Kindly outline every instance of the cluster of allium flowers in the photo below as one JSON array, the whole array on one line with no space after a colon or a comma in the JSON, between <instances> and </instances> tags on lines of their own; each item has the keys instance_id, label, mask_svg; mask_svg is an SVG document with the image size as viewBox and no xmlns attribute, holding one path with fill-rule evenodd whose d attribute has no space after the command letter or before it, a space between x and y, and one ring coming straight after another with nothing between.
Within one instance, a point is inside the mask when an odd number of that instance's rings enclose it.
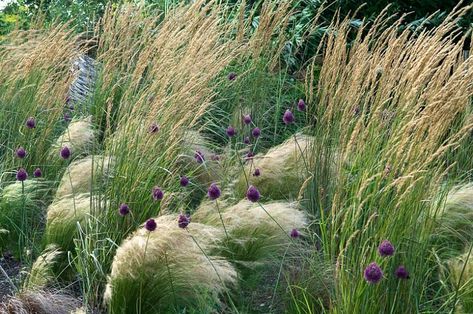
<instances>
[{"instance_id":1,"label":"cluster of allium flowers","mask_svg":"<svg viewBox=\"0 0 473 314\"><path fill-rule=\"evenodd\" d=\"M258 190L255 186L251 185L250 185L247 191L246 196L249 201L254 202L258 202L258 201L260 198L260 194Z\"/></svg>"},{"instance_id":2,"label":"cluster of allium flowers","mask_svg":"<svg viewBox=\"0 0 473 314\"><path fill-rule=\"evenodd\" d=\"M252 130L252 136L256 138L257 138L261 135L261 131L260 128L256 127Z\"/></svg>"},{"instance_id":3,"label":"cluster of allium flowers","mask_svg":"<svg viewBox=\"0 0 473 314\"><path fill-rule=\"evenodd\" d=\"M149 231L150 232L154 231L157 227L157 225L154 219L151 218L149 219L145 222L145 229Z\"/></svg>"},{"instance_id":4,"label":"cluster of allium flowers","mask_svg":"<svg viewBox=\"0 0 473 314\"><path fill-rule=\"evenodd\" d=\"M364 273L365 280L369 283L373 284L377 283L381 280L383 276L383 272L377 263L373 262L372 262L365 268Z\"/></svg>"},{"instance_id":5,"label":"cluster of allium flowers","mask_svg":"<svg viewBox=\"0 0 473 314\"><path fill-rule=\"evenodd\" d=\"M24 181L28 178L28 174L24 168L21 168L17 171L16 175L16 179L19 181Z\"/></svg>"},{"instance_id":6,"label":"cluster of allium flowers","mask_svg":"<svg viewBox=\"0 0 473 314\"><path fill-rule=\"evenodd\" d=\"M152 199L153 197L154 201L158 201L163 199L164 195L163 191L157 186L154 186L152 189Z\"/></svg>"},{"instance_id":7,"label":"cluster of allium flowers","mask_svg":"<svg viewBox=\"0 0 473 314\"><path fill-rule=\"evenodd\" d=\"M256 168L253 174L253 176L258 177L261 175L261 172L259 168Z\"/></svg>"},{"instance_id":8,"label":"cluster of allium flowers","mask_svg":"<svg viewBox=\"0 0 473 314\"><path fill-rule=\"evenodd\" d=\"M129 206L125 203L122 203L119 207L119 213L121 216L125 216L129 214L130 210Z\"/></svg>"},{"instance_id":9,"label":"cluster of allium flowers","mask_svg":"<svg viewBox=\"0 0 473 314\"><path fill-rule=\"evenodd\" d=\"M236 135L236 131L234 127L230 126L228 126L227 130L226 128L226 133L228 137L234 137Z\"/></svg>"},{"instance_id":10,"label":"cluster of allium flowers","mask_svg":"<svg viewBox=\"0 0 473 314\"><path fill-rule=\"evenodd\" d=\"M398 279L410 279L409 274L405 267L401 265L396 269L395 274Z\"/></svg>"},{"instance_id":11,"label":"cluster of allium flowers","mask_svg":"<svg viewBox=\"0 0 473 314\"><path fill-rule=\"evenodd\" d=\"M25 149L23 147L19 147L16 151L16 156L21 159L25 158L27 153Z\"/></svg>"},{"instance_id":12,"label":"cluster of allium flowers","mask_svg":"<svg viewBox=\"0 0 473 314\"><path fill-rule=\"evenodd\" d=\"M189 181L188 177L184 176L181 176L180 179L180 185L181 187L185 187L188 186L189 182Z\"/></svg>"},{"instance_id":13,"label":"cluster of allium flowers","mask_svg":"<svg viewBox=\"0 0 473 314\"><path fill-rule=\"evenodd\" d=\"M195 153L194 157L197 162L197 163L202 164L205 160L204 155L201 151L197 150Z\"/></svg>"},{"instance_id":14,"label":"cluster of allium flowers","mask_svg":"<svg viewBox=\"0 0 473 314\"><path fill-rule=\"evenodd\" d=\"M60 155L63 159L67 159L71 156L71 152L69 148L67 146L63 146L65 147L62 147L60 151Z\"/></svg>"},{"instance_id":15,"label":"cluster of allium flowers","mask_svg":"<svg viewBox=\"0 0 473 314\"><path fill-rule=\"evenodd\" d=\"M218 187L216 183L212 183L209 187L207 193L209 199L214 200L218 199L221 195L221 191L219 187Z\"/></svg>"},{"instance_id":16,"label":"cluster of allium flowers","mask_svg":"<svg viewBox=\"0 0 473 314\"><path fill-rule=\"evenodd\" d=\"M299 111L305 111L306 109L306 105L304 100L303 99L299 99L298 104L297 102L297 107Z\"/></svg>"},{"instance_id":17,"label":"cluster of allium flowers","mask_svg":"<svg viewBox=\"0 0 473 314\"><path fill-rule=\"evenodd\" d=\"M237 74L234 72L230 72L227 77L229 79L227 80L233 81L237 78Z\"/></svg>"},{"instance_id":18,"label":"cluster of allium flowers","mask_svg":"<svg viewBox=\"0 0 473 314\"><path fill-rule=\"evenodd\" d=\"M190 215L188 215L180 214L178 218L178 225L179 227L184 229L185 228L190 224L191 220Z\"/></svg>"},{"instance_id":19,"label":"cluster of allium flowers","mask_svg":"<svg viewBox=\"0 0 473 314\"><path fill-rule=\"evenodd\" d=\"M244 116L243 114L243 122L246 126L247 125L251 124L252 120L251 116L249 114L245 114Z\"/></svg>"},{"instance_id":20,"label":"cluster of allium flowers","mask_svg":"<svg viewBox=\"0 0 473 314\"><path fill-rule=\"evenodd\" d=\"M250 142L250 138L247 136L245 136L243 141L244 143L244 144L248 145L252 142Z\"/></svg>"},{"instance_id":21,"label":"cluster of allium flowers","mask_svg":"<svg viewBox=\"0 0 473 314\"><path fill-rule=\"evenodd\" d=\"M159 127L157 123L155 122L154 122L149 126L148 131L148 132L153 134L158 132L159 131Z\"/></svg>"},{"instance_id":22,"label":"cluster of allium flowers","mask_svg":"<svg viewBox=\"0 0 473 314\"><path fill-rule=\"evenodd\" d=\"M283 115L283 122L287 125L293 123L295 119L293 114L288 108Z\"/></svg>"},{"instance_id":23,"label":"cluster of allium flowers","mask_svg":"<svg viewBox=\"0 0 473 314\"><path fill-rule=\"evenodd\" d=\"M291 230L290 235L293 238L299 238L301 236L300 232L296 229L295 228Z\"/></svg>"},{"instance_id":24,"label":"cluster of allium flowers","mask_svg":"<svg viewBox=\"0 0 473 314\"><path fill-rule=\"evenodd\" d=\"M390 241L386 240L385 240L383 241L382 241L378 248L378 251L379 253L382 257L391 256L393 255L395 250L393 245L392 245Z\"/></svg>"},{"instance_id":25,"label":"cluster of allium flowers","mask_svg":"<svg viewBox=\"0 0 473 314\"><path fill-rule=\"evenodd\" d=\"M32 129L36 127L36 122L34 118L35 117L29 117L26 121L25 125L26 125L27 128Z\"/></svg>"},{"instance_id":26,"label":"cluster of allium flowers","mask_svg":"<svg viewBox=\"0 0 473 314\"><path fill-rule=\"evenodd\" d=\"M42 177L42 172L40 168L36 168L33 173L33 176L36 178Z\"/></svg>"}]
</instances>

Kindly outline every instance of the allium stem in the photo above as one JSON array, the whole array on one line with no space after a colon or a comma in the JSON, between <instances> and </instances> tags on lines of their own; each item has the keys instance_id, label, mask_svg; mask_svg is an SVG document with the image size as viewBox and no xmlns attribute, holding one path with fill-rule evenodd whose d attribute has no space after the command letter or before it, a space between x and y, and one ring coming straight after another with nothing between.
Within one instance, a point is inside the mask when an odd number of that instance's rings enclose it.
<instances>
[{"instance_id":1,"label":"allium stem","mask_svg":"<svg viewBox=\"0 0 473 314\"><path fill-rule=\"evenodd\" d=\"M221 212L218 204L218 200L215 200L217 210L223 227L227 240L228 242L230 239L228 235L227 230L225 226Z\"/></svg>"},{"instance_id":2,"label":"allium stem","mask_svg":"<svg viewBox=\"0 0 473 314\"><path fill-rule=\"evenodd\" d=\"M168 273L170 281L171 287L172 290L174 303L177 309L177 303L175 291L174 287L173 280L169 266L167 256L167 252L164 253L166 266Z\"/></svg>"},{"instance_id":3,"label":"allium stem","mask_svg":"<svg viewBox=\"0 0 473 314\"><path fill-rule=\"evenodd\" d=\"M294 240L290 237L289 233L288 235L285 229L284 231L284 229L275 219L262 205L259 201L258 204L264 211L276 224L283 232L289 239Z\"/></svg>"}]
</instances>

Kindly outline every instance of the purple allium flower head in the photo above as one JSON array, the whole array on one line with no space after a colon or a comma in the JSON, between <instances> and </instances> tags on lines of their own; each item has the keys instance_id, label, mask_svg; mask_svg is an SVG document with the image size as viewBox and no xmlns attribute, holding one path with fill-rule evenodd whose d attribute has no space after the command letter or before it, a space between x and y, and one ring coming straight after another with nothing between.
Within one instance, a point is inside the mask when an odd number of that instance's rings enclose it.
<instances>
[{"instance_id":1,"label":"purple allium flower head","mask_svg":"<svg viewBox=\"0 0 473 314\"><path fill-rule=\"evenodd\" d=\"M25 181L28 177L28 175L25 169L23 168L21 168L17 171L16 175L16 179L19 181Z\"/></svg>"},{"instance_id":2,"label":"purple allium flower head","mask_svg":"<svg viewBox=\"0 0 473 314\"><path fill-rule=\"evenodd\" d=\"M33 176L37 178L42 177L42 172L40 168L36 168L34 172L33 171Z\"/></svg>"},{"instance_id":3,"label":"purple allium flower head","mask_svg":"<svg viewBox=\"0 0 473 314\"><path fill-rule=\"evenodd\" d=\"M247 125L251 124L252 120L251 116L248 114L247 114L243 116L243 121L245 125Z\"/></svg>"},{"instance_id":4,"label":"purple allium flower head","mask_svg":"<svg viewBox=\"0 0 473 314\"><path fill-rule=\"evenodd\" d=\"M195 153L194 157L197 162L197 163L202 164L205 160L204 155L201 151L197 150Z\"/></svg>"},{"instance_id":5,"label":"purple allium flower head","mask_svg":"<svg viewBox=\"0 0 473 314\"><path fill-rule=\"evenodd\" d=\"M221 195L221 191L219 187L218 187L216 183L212 183L209 187L208 190L208 194L207 192L208 197L212 200L214 200L218 199Z\"/></svg>"},{"instance_id":6,"label":"purple allium flower head","mask_svg":"<svg viewBox=\"0 0 473 314\"><path fill-rule=\"evenodd\" d=\"M378 248L378 251L379 253L382 257L391 256L393 255L395 250L393 245L392 245L390 241L386 240L385 240L383 241L382 241Z\"/></svg>"},{"instance_id":7,"label":"purple allium flower head","mask_svg":"<svg viewBox=\"0 0 473 314\"><path fill-rule=\"evenodd\" d=\"M259 168L256 168L253 174L253 176L258 177L261 175L261 172Z\"/></svg>"},{"instance_id":8,"label":"purple allium flower head","mask_svg":"<svg viewBox=\"0 0 473 314\"><path fill-rule=\"evenodd\" d=\"M65 122L70 122L72 119L70 114L66 112L65 114L64 112L63 118Z\"/></svg>"},{"instance_id":9,"label":"purple allium flower head","mask_svg":"<svg viewBox=\"0 0 473 314\"><path fill-rule=\"evenodd\" d=\"M250 143L250 138L247 136L246 136L243 141L245 145L246 144L249 145Z\"/></svg>"},{"instance_id":10,"label":"purple allium flower head","mask_svg":"<svg viewBox=\"0 0 473 314\"><path fill-rule=\"evenodd\" d=\"M228 80L233 81L236 79L237 75L235 72L230 72L227 77L228 77Z\"/></svg>"},{"instance_id":11,"label":"purple allium flower head","mask_svg":"<svg viewBox=\"0 0 473 314\"><path fill-rule=\"evenodd\" d=\"M300 111L305 111L306 109L306 105L304 100L303 99L299 99L298 103L297 104L297 109Z\"/></svg>"},{"instance_id":12,"label":"purple allium flower head","mask_svg":"<svg viewBox=\"0 0 473 314\"><path fill-rule=\"evenodd\" d=\"M247 160L251 159L255 156L254 152L250 150L250 151L247 152L246 157Z\"/></svg>"},{"instance_id":13,"label":"purple allium flower head","mask_svg":"<svg viewBox=\"0 0 473 314\"><path fill-rule=\"evenodd\" d=\"M252 136L256 138L260 136L261 135L261 131L260 128L256 127L252 130Z\"/></svg>"},{"instance_id":14,"label":"purple allium flower head","mask_svg":"<svg viewBox=\"0 0 473 314\"><path fill-rule=\"evenodd\" d=\"M148 131L148 132L153 134L158 132L159 131L159 127L157 123L155 122L154 122L149 126Z\"/></svg>"},{"instance_id":15,"label":"purple allium flower head","mask_svg":"<svg viewBox=\"0 0 473 314\"><path fill-rule=\"evenodd\" d=\"M290 236L293 238L299 238L301 234L300 233L297 229L294 228L290 233Z\"/></svg>"},{"instance_id":16,"label":"purple allium flower head","mask_svg":"<svg viewBox=\"0 0 473 314\"><path fill-rule=\"evenodd\" d=\"M119 207L119 213L121 216L125 216L129 214L130 210L129 206L125 203L122 203Z\"/></svg>"},{"instance_id":17,"label":"purple allium flower head","mask_svg":"<svg viewBox=\"0 0 473 314\"><path fill-rule=\"evenodd\" d=\"M398 279L408 279L410 278L409 273L404 266L401 265L396 269L395 274Z\"/></svg>"},{"instance_id":18,"label":"purple allium flower head","mask_svg":"<svg viewBox=\"0 0 473 314\"><path fill-rule=\"evenodd\" d=\"M179 227L184 229L185 228L188 226L191 220L189 215L180 214L178 218L178 225Z\"/></svg>"},{"instance_id":19,"label":"purple allium flower head","mask_svg":"<svg viewBox=\"0 0 473 314\"><path fill-rule=\"evenodd\" d=\"M258 201L260 198L260 194L257 188L252 185L251 184L247 191L246 196L249 201L254 202L258 202Z\"/></svg>"},{"instance_id":20,"label":"purple allium flower head","mask_svg":"<svg viewBox=\"0 0 473 314\"><path fill-rule=\"evenodd\" d=\"M60 156L64 159L68 159L70 157L71 153L70 149L66 146L64 146L60 151Z\"/></svg>"},{"instance_id":21,"label":"purple allium flower head","mask_svg":"<svg viewBox=\"0 0 473 314\"><path fill-rule=\"evenodd\" d=\"M26 125L27 128L32 129L36 127L36 122L34 118L35 117L29 117L26 121L25 125Z\"/></svg>"},{"instance_id":22,"label":"purple allium flower head","mask_svg":"<svg viewBox=\"0 0 473 314\"><path fill-rule=\"evenodd\" d=\"M146 230L148 230L150 232L154 231L157 227L157 225L154 219L151 218L149 219L145 222L145 226Z\"/></svg>"},{"instance_id":23,"label":"purple allium flower head","mask_svg":"<svg viewBox=\"0 0 473 314\"><path fill-rule=\"evenodd\" d=\"M382 278L383 277L383 273L380 267L375 262L371 262L365 269L364 272L364 276L366 281L372 284L378 283Z\"/></svg>"},{"instance_id":24,"label":"purple allium flower head","mask_svg":"<svg viewBox=\"0 0 473 314\"><path fill-rule=\"evenodd\" d=\"M226 129L226 133L228 137L232 137L236 135L236 131L234 127L230 126Z\"/></svg>"},{"instance_id":25,"label":"purple allium flower head","mask_svg":"<svg viewBox=\"0 0 473 314\"><path fill-rule=\"evenodd\" d=\"M152 190L152 196L155 201L162 200L164 196L164 194L162 190L157 186L154 186Z\"/></svg>"},{"instance_id":26,"label":"purple allium flower head","mask_svg":"<svg viewBox=\"0 0 473 314\"><path fill-rule=\"evenodd\" d=\"M288 109L287 109L284 114L283 117L283 122L287 125L293 123L295 119L293 113Z\"/></svg>"},{"instance_id":27,"label":"purple allium flower head","mask_svg":"<svg viewBox=\"0 0 473 314\"><path fill-rule=\"evenodd\" d=\"M16 151L16 156L21 159L25 158L27 153L26 154L26 150L22 147L19 147Z\"/></svg>"},{"instance_id":28,"label":"purple allium flower head","mask_svg":"<svg viewBox=\"0 0 473 314\"><path fill-rule=\"evenodd\" d=\"M181 176L180 179L180 185L181 187L185 187L189 184L189 180L188 177L185 176Z\"/></svg>"}]
</instances>

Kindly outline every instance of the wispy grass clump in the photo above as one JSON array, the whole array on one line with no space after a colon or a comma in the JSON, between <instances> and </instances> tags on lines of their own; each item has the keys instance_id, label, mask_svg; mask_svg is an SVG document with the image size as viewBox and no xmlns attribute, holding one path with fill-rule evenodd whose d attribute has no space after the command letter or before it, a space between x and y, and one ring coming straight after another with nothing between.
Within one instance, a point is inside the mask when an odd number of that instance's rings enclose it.
<instances>
[{"instance_id":1,"label":"wispy grass clump","mask_svg":"<svg viewBox=\"0 0 473 314\"><path fill-rule=\"evenodd\" d=\"M40 256L38 256L36 260L32 265L30 270L26 281L24 286L26 290L36 290L45 288L54 283L55 283L57 274L53 273L56 269L55 267L61 257L61 255L64 253L54 244L47 246Z\"/></svg>"}]
</instances>

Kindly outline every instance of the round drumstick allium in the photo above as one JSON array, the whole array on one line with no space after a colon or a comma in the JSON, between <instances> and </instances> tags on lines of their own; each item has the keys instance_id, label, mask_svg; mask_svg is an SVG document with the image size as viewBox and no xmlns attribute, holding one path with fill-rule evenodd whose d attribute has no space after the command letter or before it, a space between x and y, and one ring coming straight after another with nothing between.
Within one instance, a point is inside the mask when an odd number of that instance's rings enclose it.
<instances>
[{"instance_id":1,"label":"round drumstick allium","mask_svg":"<svg viewBox=\"0 0 473 314\"><path fill-rule=\"evenodd\" d=\"M234 127L230 126L226 129L226 133L228 137L232 137L236 135L236 131Z\"/></svg>"},{"instance_id":2,"label":"round drumstick allium","mask_svg":"<svg viewBox=\"0 0 473 314\"><path fill-rule=\"evenodd\" d=\"M401 265L396 269L395 274L398 279L408 279L410 278L409 273L404 266Z\"/></svg>"},{"instance_id":3,"label":"round drumstick allium","mask_svg":"<svg viewBox=\"0 0 473 314\"><path fill-rule=\"evenodd\" d=\"M125 216L129 214L130 210L129 206L125 203L122 203L119 207L119 213L121 216Z\"/></svg>"},{"instance_id":4,"label":"round drumstick allium","mask_svg":"<svg viewBox=\"0 0 473 314\"><path fill-rule=\"evenodd\" d=\"M305 111L306 109L306 105L304 100L303 99L299 99L298 104L297 102L297 107L299 111Z\"/></svg>"},{"instance_id":5,"label":"round drumstick allium","mask_svg":"<svg viewBox=\"0 0 473 314\"><path fill-rule=\"evenodd\" d=\"M205 160L204 155L201 151L197 150L199 151L196 151L194 157L197 162L197 163L202 164Z\"/></svg>"},{"instance_id":6,"label":"round drumstick allium","mask_svg":"<svg viewBox=\"0 0 473 314\"><path fill-rule=\"evenodd\" d=\"M245 125L247 125L251 124L252 120L251 116L248 114L247 114L243 116L243 121Z\"/></svg>"},{"instance_id":7,"label":"round drumstick allium","mask_svg":"<svg viewBox=\"0 0 473 314\"><path fill-rule=\"evenodd\" d=\"M164 195L164 193L158 186L154 186L152 190L152 196L154 200L154 201L158 201L163 199Z\"/></svg>"},{"instance_id":8,"label":"round drumstick allium","mask_svg":"<svg viewBox=\"0 0 473 314\"><path fill-rule=\"evenodd\" d=\"M218 199L221 195L221 191L219 187L218 187L216 183L213 183L209 186L207 194L209 198L209 199L214 200Z\"/></svg>"},{"instance_id":9,"label":"round drumstick allium","mask_svg":"<svg viewBox=\"0 0 473 314\"><path fill-rule=\"evenodd\" d=\"M260 198L260 194L258 190L255 186L251 185L250 186L247 191L246 196L249 201L254 202L258 202L258 201Z\"/></svg>"},{"instance_id":10,"label":"round drumstick allium","mask_svg":"<svg viewBox=\"0 0 473 314\"><path fill-rule=\"evenodd\" d=\"M25 149L23 147L19 147L16 151L16 156L21 159L25 158L27 153Z\"/></svg>"},{"instance_id":11,"label":"round drumstick allium","mask_svg":"<svg viewBox=\"0 0 473 314\"><path fill-rule=\"evenodd\" d=\"M150 232L154 231L155 230L156 230L157 225L154 219L151 218L149 219L145 222L145 229L149 231Z\"/></svg>"},{"instance_id":12,"label":"round drumstick allium","mask_svg":"<svg viewBox=\"0 0 473 314\"><path fill-rule=\"evenodd\" d=\"M179 227L184 229L185 228L188 226L191 220L189 215L180 214L178 218L178 225Z\"/></svg>"},{"instance_id":13,"label":"round drumstick allium","mask_svg":"<svg viewBox=\"0 0 473 314\"><path fill-rule=\"evenodd\" d=\"M250 142L250 138L248 136L244 137L244 141L243 139L244 144L248 145L252 142Z\"/></svg>"},{"instance_id":14,"label":"round drumstick allium","mask_svg":"<svg viewBox=\"0 0 473 314\"><path fill-rule=\"evenodd\" d=\"M65 146L61 148L60 152L60 156L64 159L66 160L67 159L71 156L71 152L69 148L66 146Z\"/></svg>"},{"instance_id":15,"label":"round drumstick allium","mask_svg":"<svg viewBox=\"0 0 473 314\"><path fill-rule=\"evenodd\" d=\"M42 177L42 172L40 168L36 168L33 173L33 176L36 178Z\"/></svg>"},{"instance_id":16,"label":"round drumstick allium","mask_svg":"<svg viewBox=\"0 0 473 314\"><path fill-rule=\"evenodd\" d=\"M19 181L25 181L28 177L28 175L25 169L23 168L21 168L17 171L16 175L16 179Z\"/></svg>"},{"instance_id":17,"label":"round drumstick allium","mask_svg":"<svg viewBox=\"0 0 473 314\"><path fill-rule=\"evenodd\" d=\"M383 257L391 256L393 255L395 251L394 247L389 240L385 240L383 241L382 241L378 248L378 250L379 254Z\"/></svg>"},{"instance_id":18,"label":"round drumstick allium","mask_svg":"<svg viewBox=\"0 0 473 314\"><path fill-rule=\"evenodd\" d=\"M372 262L365 268L364 273L365 280L369 283L373 284L377 283L382 279L383 275L383 273L381 269L376 262Z\"/></svg>"},{"instance_id":19,"label":"round drumstick allium","mask_svg":"<svg viewBox=\"0 0 473 314\"><path fill-rule=\"evenodd\" d=\"M288 108L283 115L283 122L287 125L293 123L295 119L293 114Z\"/></svg>"},{"instance_id":20,"label":"round drumstick allium","mask_svg":"<svg viewBox=\"0 0 473 314\"><path fill-rule=\"evenodd\" d=\"M290 233L290 236L293 238L299 238L301 234L300 233L297 229L294 228Z\"/></svg>"},{"instance_id":21,"label":"round drumstick allium","mask_svg":"<svg viewBox=\"0 0 473 314\"><path fill-rule=\"evenodd\" d=\"M257 138L261 135L261 131L260 128L256 127L252 130L252 136L256 138Z\"/></svg>"},{"instance_id":22,"label":"round drumstick allium","mask_svg":"<svg viewBox=\"0 0 473 314\"><path fill-rule=\"evenodd\" d=\"M227 80L233 81L237 78L237 74L234 72L230 72L227 77L229 79Z\"/></svg>"},{"instance_id":23,"label":"round drumstick allium","mask_svg":"<svg viewBox=\"0 0 473 314\"><path fill-rule=\"evenodd\" d=\"M159 127L157 123L155 122L154 122L149 126L148 131L149 133L153 134L158 132L159 131Z\"/></svg>"},{"instance_id":24,"label":"round drumstick allium","mask_svg":"<svg viewBox=\"0 0 473 314\"><path fill-rule=\"evenodd\" d=\"M29 117L26 121L25 125L26 125L27 128L32 129L36 127L36 122L34 118L35 117Z\"/></svg>"},{"instance_id":25,"label":"round drumstick allium","mask_svg":"<svg viewBox=\"0 0 473 314\"><path fill-rule=\"evenodd\" d=\"M253 176L258 177L261 175L261 172L259 168L256 168L253 174Z\"/></svg>"},{"instance_id":26,"label":"round drumstick allium","mask_svg":"<svg viewBox=\"0 0 473 314\"><path fill-rule=\"evenodd\" d=\"M189 180L187 176L181 176L180 179L180 185L181 187L185 187L188 186L189 182Z\"/></svg>"}]
</instances>

